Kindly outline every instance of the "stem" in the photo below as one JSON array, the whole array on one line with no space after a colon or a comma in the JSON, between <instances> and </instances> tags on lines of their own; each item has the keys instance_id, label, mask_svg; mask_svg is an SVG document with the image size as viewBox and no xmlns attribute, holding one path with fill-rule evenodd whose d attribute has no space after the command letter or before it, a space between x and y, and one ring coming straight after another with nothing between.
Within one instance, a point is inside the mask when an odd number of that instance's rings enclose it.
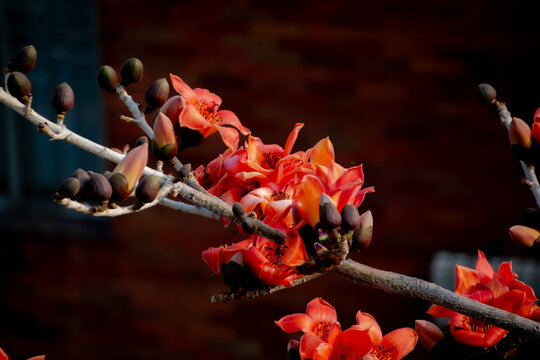
<instances>
[{"instance_id":1,"label":"stem","mask_svg":"<svg viewBox=\"0 0 540 360\"><path fill-rule=\"evenodd\" d=\"M344 261L332 271L337 274L357 283L382 290L389 293L420 299L442 306L465 315L507 330L523 333L540 339L540 323L470 299L426 281L404 275L372 268L349 259Z\"/></svg>"},{"instance_id":2,"label":"stem","mask_svg":"<svg viewBox=\"0 0 540 360\"><path fill-rule=\"evenodd\" d=\"M538 207L540 208L540 184L536 175L534 165L529 166L522 161L520 161L521 166L525 175L527 182L536 201ZM496 101L495 103L500 117L501 122L508 130L512 121L512 117L506 106L506 104L501 102Z\"/></svg>"}]
</instances>

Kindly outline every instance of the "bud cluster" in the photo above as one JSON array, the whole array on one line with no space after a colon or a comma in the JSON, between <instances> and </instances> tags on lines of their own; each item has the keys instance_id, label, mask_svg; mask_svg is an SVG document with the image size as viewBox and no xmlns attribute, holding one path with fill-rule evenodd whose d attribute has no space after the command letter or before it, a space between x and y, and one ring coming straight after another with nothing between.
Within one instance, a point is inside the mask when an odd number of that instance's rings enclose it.
<instances>
[{"instance_id":1,"label":"bud cluster","mask_svg":"<svg viewBox=\"0 0 540 360\"><path fill-rule=\"evenodd\" d=\"M323 193L321 196L319 206L319 215L320 221L313 227L308 224L305 225L298 230L308 254L308 262L298 267L298 271L303 274L308 274L316 272L326 271L337 265L346 258L351 251L359 251L368 247L371 242L373 227L373 218L370 210L360 214L356 206L347 203L342 209L340 213L331 198L327 195Z\"/></svg>"},{"instance_id":2,"label":"bud cluster","mask_svg":"<svg viewBox=\"0 0 540 360\"><path fill-rule=\"evenodd\" d=\"M31 72L35 66L37 58L37 53L35 47L31 45L29 45L19 49L11 61L8 62L7 66L7 70L9 73L7 80L7 88L10 94L22 102L28 103L32 97L31 92L32 88L31 83L25 74Z\"/></svg>"},{"instance_id":3,"label":"bud cluster","mask_svg":"<svg viewBox=\"0 0 540 360\"><path fill-rule=\"evenodd\" d=\"M147 162L148 150L148 142L140 141L140 145L129 151L121 162L114 168L112 172L108 171L102 174L78 169L68 178L61 184L54 196L54 199L71 198L81 202L89 202L98 203L101 207L106 207L111 203L115 204L124 201L134 194L138 203L142 204L151 202L155 200L162 184L157 176L147 176L141 179L142 174Z\"/></svg>"}]
</instances>

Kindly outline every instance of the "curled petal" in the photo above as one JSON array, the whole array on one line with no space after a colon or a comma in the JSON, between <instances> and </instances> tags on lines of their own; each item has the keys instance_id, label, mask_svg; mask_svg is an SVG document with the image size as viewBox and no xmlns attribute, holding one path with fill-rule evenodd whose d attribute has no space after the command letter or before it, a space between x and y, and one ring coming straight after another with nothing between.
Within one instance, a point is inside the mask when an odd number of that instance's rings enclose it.
<instances>
[{"instance_id":1,"label":"curled petal","mask_svg":"<svg viewBox=\"0 0 540 360\"><path fill-rule=\"evenodd\" d=\"M238 118L232 111L226 110L221 110L217 112L221 118L222 122L221 124L224 125L228 125L232 126L238 130L238 131L244 135L248 135L252 132L250 130L243 126Z\"/></svg>"},{"instance_id":2,"label":"curled petal","mask_svg":"<svg viewBox=\"0 0 540 360\"><path fill-rule=\"evenodd\" d=\"M286 144L284 150L284 156L287 156L291 154L292 148L294 145L298 136L298 134L301 129L304 125L303 123L297 123L289 135L288 140L287 138Z\"/></svg>"},{"instance_id":3,"label":"curled petal","mask_svg":"<svg viewBox=\"0 0 540 360\"><path fill-rule=\"evenodd\" d=\"M453 311L444 307L437 305L432 305L428 311L427 312L428 314L433 316L437 318L441 318L446 317L450 318L452 316L453 312Z\"/></svg>"},{"instance_id":4,"label":"curled petal","mask_svg":"<svg viewBox=\"0 0 540 360\"><path fill-rule=\"evenodd\" d=\"M224 144L231 150L234 151L238 148L239 139L239 135L237 130L233 128L218 126L217 129L220 134Z\"/></svg>"},{"instance_id":5,"label":"curled petal","mask_svg":"<svg viewBox=\"0 0 540 360\"><path fill-rule=\"evenodd\" d=\"M460 265L456 265L456 288L455 292L458 294L462 294L471 286L479 282L478 276L475 270Z\"/></svg>"},{"instance_id":6,"label":"curled petal","mask_svg":"<svg viewBox=\"0 0 540 360\"><path fill-rule=\"evenodd\" d=\"M313 331L314 325L313 321L309 315L301 313L294 314L288 315L275 322L282 330L288 333L293 333L298 331L309 332Z\"/></svg>"},{"instance_id":7,"label":"curled petal","mask_svg":"<svg viewBox=\"0 0 540 360\"><path fill-rule=\"evenodd\" d=\"M486 283L492 278L494 273L493 269L487 260L483 252L479 250L478 251L478 259L476 265L476 271L479 279L481 283L485 284Z\"/></svg>"},{"instance_id":8,"label":"curled petal","mask_svg":"<svg viewBox=\"0 0 540 360\"><path fill-rule=\"evenodd\" d=\"M176 91L184 98L187 104L191 104L193 105L197 103L197 96L195 92L179 77L175 75L171 74L170 73L171 82Z\"/></svg>"},{"instance_id":9,"label":"curled petal","mask_svg":"<svg viewBox=\"0 0 540 360\"><path fill-rule=\"evenodd\" d=\"M383 338L381 329L377 322L372 315L358 311L356 316L357 324L361 329L367 329L368 333L372 340L373 346L377 346L381 343Z\"/></svg>"},{"instance_id":10,"label":"curled petal","mask_svg":"<svg viewBox=\"0 0 540 360\"><path fill-rule=\"evenodd\" d=\"M335 158L333 145L332 144L328 137L321 140L311 149L310 154L310 162L313 163L328 167Z\"/></svg>"},{"instance_id":11,"label":"curled petal","mask_svg":"<svg viewBox=\"0 0 540 360\"><path fill-rule=\"evenodd\" d=\"M337 322L337 314L335 308L323 299L319 297L310 301L307 306L306 310L306 314L312 318L314 322L318 323L319 322L330 323L332 324Z\"/></svg>"},{"instance_id":12,"label":"curled petal","mask_svg":"<svg viewBox=\"0 0 540 360\"><path fill-rule=\"evenodd\" d=\"M293 198L299 214L309 224L314 227L319 222L319 200L321 195L325 189L321 181L316 177L312 175L307 175L302 178L301 182L295 185Z\"/></svg>"},{"instance_id":13,"label":"curled petal","mask_svg":"<svg viewBox=\"0 0 540 360\"><path fill-rule=\"evenodd\" d=\"M401 328L393 331L385 335L383 338L382 346L386 349L390 350L392 354L392 360L400 360L406 355L413 350L416 345L418 338L417 332L410 328Z\"/></svg>"}]
</instances>

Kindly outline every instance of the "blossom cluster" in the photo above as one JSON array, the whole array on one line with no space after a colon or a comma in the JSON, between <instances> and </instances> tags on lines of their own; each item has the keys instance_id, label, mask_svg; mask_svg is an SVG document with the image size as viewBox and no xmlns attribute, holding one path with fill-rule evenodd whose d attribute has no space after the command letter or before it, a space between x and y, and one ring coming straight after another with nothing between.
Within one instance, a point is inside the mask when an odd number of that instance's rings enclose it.
<instances>
[{"instance_id":1,"label":"blossom cluster","mask_svg":"<svg viewBox=\"0 0 540 360\"><path fill-rule=\"evenodd\" d=\"M417 332L410 328L401 328L393 331L383 336L380 327L374 317L367 313L358 311L356 315L356 324L342 332L335 309L327 302L321 298L316 298L308 303L306 313L300 313L288 315L275 322L282 330L288 333L304 332L299 341L293 340L289 343L289 351L297 351L302 359L324 360L345 359L398 360L402 358L415 348L418 338Z\"/></svg>"}]
</instances>

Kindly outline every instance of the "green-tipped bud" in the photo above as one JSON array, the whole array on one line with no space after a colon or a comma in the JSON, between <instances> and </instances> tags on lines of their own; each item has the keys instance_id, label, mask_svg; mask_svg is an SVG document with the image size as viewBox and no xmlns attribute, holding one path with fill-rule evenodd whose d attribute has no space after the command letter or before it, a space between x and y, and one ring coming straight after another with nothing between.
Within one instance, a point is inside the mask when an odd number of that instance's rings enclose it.
<instances>
[{"instance_id":1,"label":"green-tipped bud","mask_svg":"<svg viewBox=\"0 0 540 360\"><path fill-rule=\"evenodd\" d=\"M487 104L492 104L496 101L496 97L497 95L496 91L491 85L486 83L483 83L478 85L477 90L477 95L480 101L481 101Z\"/></svg>"},{"instance_id":2,"label":"green-tipped bud","mask_svg":"<svg viewBox=\"0 0 540 360\"><path fill-rule=\"evenodd\" d=\"M128 198L131 193L129 190L129 185L127 180L123 174L119 173L112 173L108 179L110 184L112 188L112 192L111 201L120 202Z\"/></svg>"},{"instance_id":3,"label":"green-tipped bud","mask_svg":"<svg viewBox=\"0 0 540 360\"><path fill-rule=\"evenodd\" d=\"M343 231L348 232L357 229L360 225L360 215L357 208L351 204L347 204L342 208L341 215L342 217L341 228Z\"/></svg>"},{"instance_id":4,"label":"green-tipped bud","mask_svg":"<svg viewBox=\"0 0 540 360\"><path fill-rule=\"evenodd\" d=\"M81 187L78 179L73 177L72 177L65 179L59 187L58 189L58 193L63 196L66 197L71 198L77 195Z\"/></svg>"},{"instance_id":5,"label":"green-tipped bud","mask_svg":"<svg viewBox=\"0 0 540 360\"><path fill-rule=\"evenodd\" d=\"M159 107L165 104L168 98L169 92L169 84L165 78L161 78L153 82L147 90L145 96L146 101L148 104L149 110Z\"/></svg>"},{"instance_id":6,"label":"green-tipped bud","mask_svg":"<svg viewBox=\"0 0 540 360\"><path fill-rule=\"evenodd\" d=\"M140 178L142 174L147 163L148 157L148 143L144 143L141 145L136 147L129 151L121 162L113 169L113 173L120 173L125 176L129 186L128 188L130 192L132 192Z\"/></svg>"},{"instance_id":7,"label":"green-tipped bud","mask_svg":"<svg viewBox=\"0 0 540 360\"><path fill-rule=\"evenodd\" d=\"M22 73L28 73L32 71L35 66L37 58L37 51L33 45L29 45L19 49L15 55L11 62L8 63L8 68L10 72L18 71Z\"/></svg>"},{"instance_id":8,"label":"green-tipped bud","mask_svg":"<svg viewBox=\"0 0 540 360\"><path fill-rule=\"evenodd\" d=\"M527 148L530 148L532 142L531 137L531 130L528 124L520 118L514 117L511 122L508 129L510 143L513 145L517 144Z\"/></svg>"},{"instance_id":9,"label":"green-tipped bud","mask_svg":"<svg viewBox=\"0 0 540 360\"><path fill-rule=\"evenodd\" d=\"M9 75L7 81L7 85L9 93L20 101L24 101L28 100L31 95L32 86L29 80L23 73L19 72L14 72Z\"/></svg>"},{"instance_id":10,"label":"green-tipped bud","mask_svg":"<svg viewBox=\"0 0 540 360\"><path fill-rule=\"evenodd\" d=\"M509 230L509 234L512 240L517 243L524 245L527 247L533 247L534 243L540 241L540 232L536 229L521 225L514 225Z\"/></svg>"},{"instance_id":11,"label":"green-tipped bud","mask_svg":"<svg viewBox=\"0 0 540 360\"><path fill-rule=\"evenodd\" d=\"M179 95L175 95L167 100L160 109L159 111L167 116L171 121L174 125L178 124L180 114L185 106L185 102L183 98Z\"/></svg>"},{"instance_id":12,"label":"green-tipped bud","mask_svg":"<svg viewBox=\"0 0 540 360\"><path fill-rule=\"evenodd\" d=\"M351 249L357 251L362 250L366 248L370 245L372 237L373 229L373 219L371 211L367 211L360 216L360 226L354 231L352 239Z\"/></svg>"},{"instance_id":13,"label":"green-tipped bud","mask_svg":"<svg viewBox=\"0 0 540 360\"><path fill-rule=\"evenodd\" d=\"M444 335L441 329L436 325L428 321L424 320L415 320L415 329L418 335L418 339L423 346L430 351L440 342L444 339Z\"/></svg>"},{"instance_id":14,"label":"green-tipped bud","mask_svg":"<svg viewBox=\"0 0 540 360\"><path fill-rule=\"evenodd\" d=\"M107 65L103 65L98 71L97 76L98 85L104 90L110 92L114 92L115 87L118 82L118 77L116 71L111 67Z\"/></svg>"},{"instance_id":15,"label":"green-tipped bud","mask_svg":"<svg viewBox=\"0 0 540 360\"><path fill-rule=\"evenodd\" d=\"M124 62L121 68L120 74L122 79L121 83L124 87L132 83L135 83L141 80L143 76L143 64L139 59L135 58L130 58Z\"/></svg>"},{"instance_id":16,"label":"green-tipped bud","mask_svg":"<svg viewBox=\"0 0 540 360\"><path fill-rule=\"evenodd\" d=\"M238 202L235 202L232 206L232 211L235 217L240 218L244 216L245 212L244 208L242 204Z\"/></svg>"},{"instance_id":17,"label":"green-tipped bud","mask_svg":"<svg viewBox=\"0 0 540 360\"><path fill-rule=\"evenodd\" d=\"M148 138L146 136L142 136L138 138L135 142L134 148L135 147L137 147L145 143L148 143Z\"/></svg>"},{"instance_id":18,"label":"green-tipped bud","mask_svg":"<svg viewBox=\"0 0 540 360\"><path fill-rule=\"evenodd\" d=\"M287 354L286 359L289 360L300 360L301 358L299 351L299 348L300 344L298 340L290 340L287 346Z\"/></svg>"},{"instance_id":19,"label":"green-tipped bud","mask_svg":"<svg viewBox=\"0 0 540 360\"><path fill-rule=\"evenodd\" d=\"M173 126L170 120L166 115L159 113L155 120L153 128L154 136L152 146L154 153L159 160L167 161L173 158L176 154L178 149L175 135Z\"/></svg>"},{"instance_id":20,"label":"green-tipped bud","mask_svg":"<svg viewBox=\"0 0 540 360\"><path fill-rule=\"evenodd\" d=\"M112 189L111 185L108 181L104 175L90 171L89 174L91 179L85 184L88 189L88 198L102 203L108 201L112 195Z\"/></svg>"},{"instance_id":21,"label":"green-tipped bud","mask_svg":"<svg viewBox=\"0 0 540 360\"><path fill-rule=\"evenodd\" d=\"M53 95L51 104L56 111L58 115L62 115L69 111L73 108L74 104L74 94L72 89L65 81L56 87Z\"/></svg>"},{"instance_id":22,"label":"green-tipped bud","mask_svg":"<svg viewBox=\"0 0 540 360\"><path fill-rule=\"evenodd\" d=\"M342 217L333 202L325 202L320 209L320 222L322 226L328 229L331 229L339 227L342 221Z\"/></svg>"},{"instance_id":23,"label":"green-tipped bud","mask_svg":"<svg viewBox=\"0 0 540 360\"><path fill-rule=\"evenodd\" d=\"M161 185L158 177L153 175L144 177L137 186L135 194L138 200L143 203L147 203L151 202L155 200L159 191Z\"/></svg>"},{"instance_id":24,"label":"green-tipped bud","mask_svg":"<svg viewBox=\"0 0 540 360\"><path fill-rule=\"evenodd\" d=\"M184 164L179 170L179 178L181 179L185 179L190 173L192 169L191 165L189 162L188 164Z\"/></svg>"},{"instance_id":25,"label":"green-tipped bud","mask_svg":"<svg viewBox=\"0 0 540 360\"><path fill-rule=\"evenodd\" d=\"M255 233L257 230L257 224L256 220L248 217L244 217L242 222L241 224L242 230L246 233L250 235Z\"/></svg>"}]
</instances>

